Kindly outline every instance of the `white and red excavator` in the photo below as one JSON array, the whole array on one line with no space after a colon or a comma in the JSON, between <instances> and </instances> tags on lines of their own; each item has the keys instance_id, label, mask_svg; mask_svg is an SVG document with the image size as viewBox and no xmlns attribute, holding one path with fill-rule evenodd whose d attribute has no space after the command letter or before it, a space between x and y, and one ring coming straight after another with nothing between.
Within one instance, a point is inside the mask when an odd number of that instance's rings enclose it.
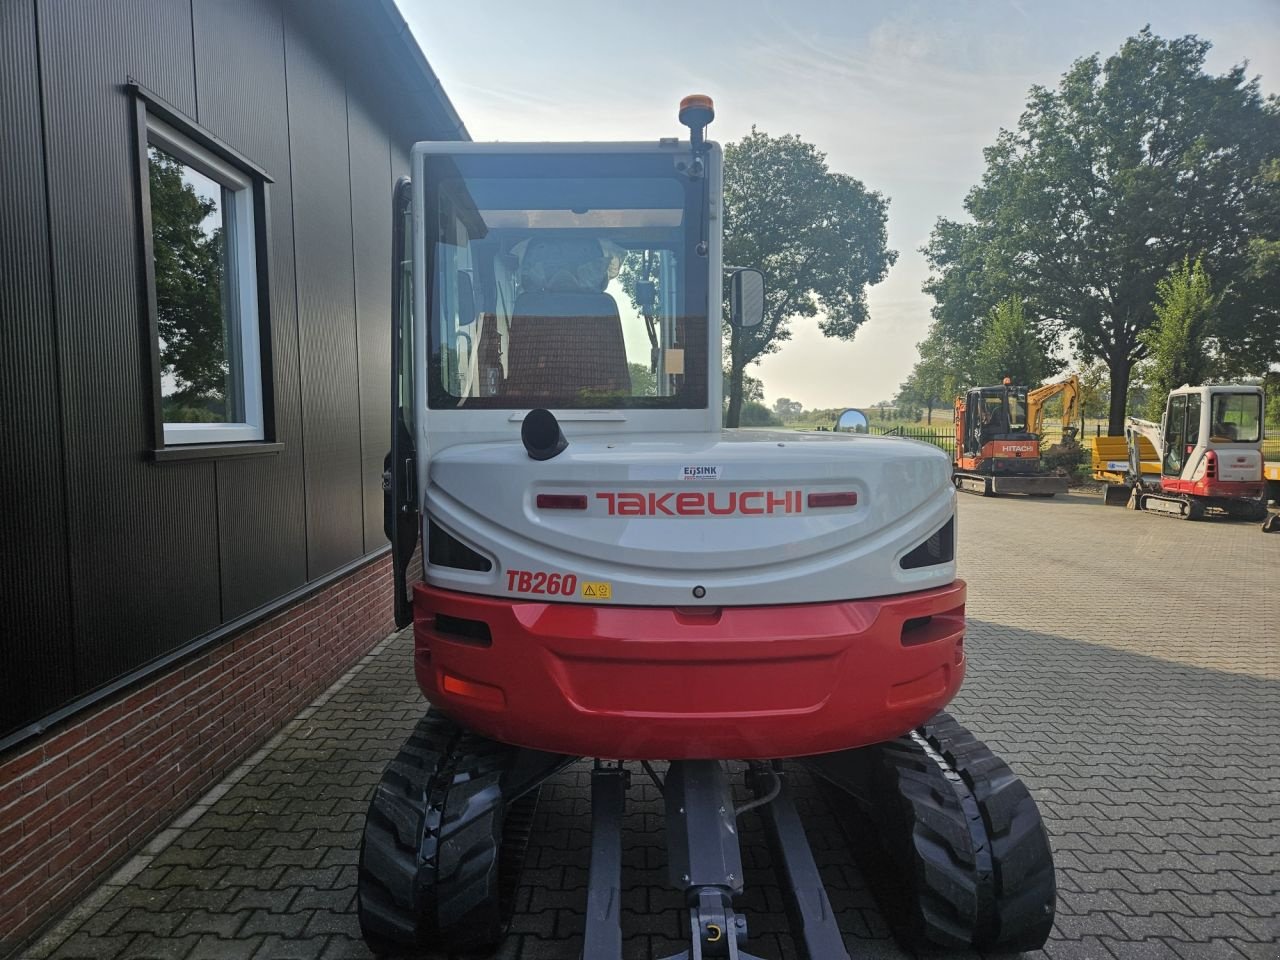
<instances>
[{"instance_id":1,"label":"white and red excavator","mask_svg":"<svg viewBox=\"0 0 1280 960\"><path fill-rule=\"evenodd\" d=\"M925 443L842 432L722 431L722 153L703 133L714 112L708 97L688 97L679 111L691 137L624 143L418 143L394 199L392 450L387 463L387 531L393 545L397 623L414 625L416 678L431 707L387 769L370 804L360 856L358 911L365 939L379 954L486 951L501 943L538 788L569 763L592 760L592 852L585 900L584 958L621 958L622 817L631 775L652 776L665 802L669 874L688 908L688 958L754 958L745 917L736 911L743 884L738 818L763 818L803 956L832 960L849 957L787 784L797 763L815 772L894 865L907 936L926 945L1000 952L1040 947L1052 926L1056 885L1049 843L1033 798L1006 765L944 712L965 676L965 584L956 578L955 494L948 455ZM764 279L758 271L731 268L731 323L749 328L764 316Z\"/></svg>"},{"instance_id":2,"label":"white and red excavator","mask_svg":"<svg viewBox=\"0 0 1280 960\"><path fill-rule=\"evenodd\" d=\"M1276 519L1269 517L1263 451L1263 388L1244 384L1215 384L1195 387L1185 385L1169 393L1161 424L1130 416L1125 429L1129 460L1124 483L1107 489L1105 502L1182 519L1196 520L1215 515L1265 522L1264 531L1277 530ZM1161 467L1158 481L1143 477L1139 439L1150 441Z\"/></svg>"}]
</instances>

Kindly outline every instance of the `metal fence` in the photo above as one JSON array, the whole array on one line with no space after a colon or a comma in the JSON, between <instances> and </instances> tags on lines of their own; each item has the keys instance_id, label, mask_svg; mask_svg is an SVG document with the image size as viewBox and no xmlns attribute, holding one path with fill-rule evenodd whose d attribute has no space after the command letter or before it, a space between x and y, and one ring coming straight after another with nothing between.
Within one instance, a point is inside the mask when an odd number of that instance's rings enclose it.
<instances>
[{"instance_id":1,"label":"metal fence","mask_svg":"<svg viewBox=\"0 0 1280 960\"><path fill-rule=\"evenodd\" d=\"M926 427L903 426L889 427L879 427L872 425L868 427L872 434L887 436L899 436L922 441L930 443L950 453L954 453L956 445L954 430L933 429Z\"/></svg>"}]
</instances>

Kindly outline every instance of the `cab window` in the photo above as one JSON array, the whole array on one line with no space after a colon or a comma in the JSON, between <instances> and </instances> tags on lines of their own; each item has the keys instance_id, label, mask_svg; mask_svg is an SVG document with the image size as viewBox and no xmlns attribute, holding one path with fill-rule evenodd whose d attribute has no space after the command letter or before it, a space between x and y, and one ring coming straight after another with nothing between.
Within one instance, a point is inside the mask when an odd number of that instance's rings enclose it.
<instances>
[{"instance_id":1,"label":"cab window","mask_svg":"<svg viewBox=\"0 0 1280 960\"><path fill-rule=\"evenodd\" d=\"M429 243L429 399L431 407L472 409L527 408L706 407L708 335L706 259L696 251L702 219L695 212L705 200L703 185L678 176L669 156L542 157L513 155L442 158L427 161L427 222L435 229Z\"/></svg>"},{"instance_id":2,"label":"cab window","mask_svg":"<svg viewBox=\"0 0 1280 960\"><path fill-rule=\"evenodd\" d=\"M1217 442L1255 443L1261 438L1261 397L1255 393L1218 393L1212 397L1211 440Z\"/></svg>"},{"instance_id":3,"label":"cab window","mask_svg":"<svg viewBox=\"0 0 1280 960\"><path fill-rule=\"evenodd\" d=\"M1164 441L1164 450L1162 474L1176 476L1180 474L1185 460L1183 448L1183 439L1185 435L1185 421L1187 405L1187 395L1179 394L1170 398L1165 420Z\"/></svg>"}]
</instances>

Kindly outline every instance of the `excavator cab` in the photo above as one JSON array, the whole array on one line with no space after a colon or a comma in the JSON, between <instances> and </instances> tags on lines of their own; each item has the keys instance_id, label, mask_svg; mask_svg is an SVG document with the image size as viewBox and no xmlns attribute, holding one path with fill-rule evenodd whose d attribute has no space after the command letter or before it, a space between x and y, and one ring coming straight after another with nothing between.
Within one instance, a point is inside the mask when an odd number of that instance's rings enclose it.
<instances>
[{"instance_id":1,"label":"excavator cab","mask_svg":"<svg viewBox=\"0 0 1280 960\"><path fill-rule=\"evenodd\" d=\"M968 390L964 403L964 426L963 449L966 454L977 456L985 445L997 440L1024 440L1028 438L1027 387L1002 384Z\"/></svg>"}]
</instances>

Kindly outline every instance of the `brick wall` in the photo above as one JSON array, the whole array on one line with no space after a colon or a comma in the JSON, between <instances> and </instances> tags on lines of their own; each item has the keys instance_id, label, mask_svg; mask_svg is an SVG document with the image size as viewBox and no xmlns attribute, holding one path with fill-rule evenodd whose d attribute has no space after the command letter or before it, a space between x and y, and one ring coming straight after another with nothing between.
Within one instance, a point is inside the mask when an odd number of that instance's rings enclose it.
<instances>
[{"instance_id":1,"label":"brick wall","mask_svg":"<svg viewBox=\"0 0 1280 960\"><path fill-rule=\"evenodd\" d=\"M235 636L70 721L0 760L0 957L84 893L277 730L392 629L390 559L385 555Z\"/></svg>"}]
</instances>

